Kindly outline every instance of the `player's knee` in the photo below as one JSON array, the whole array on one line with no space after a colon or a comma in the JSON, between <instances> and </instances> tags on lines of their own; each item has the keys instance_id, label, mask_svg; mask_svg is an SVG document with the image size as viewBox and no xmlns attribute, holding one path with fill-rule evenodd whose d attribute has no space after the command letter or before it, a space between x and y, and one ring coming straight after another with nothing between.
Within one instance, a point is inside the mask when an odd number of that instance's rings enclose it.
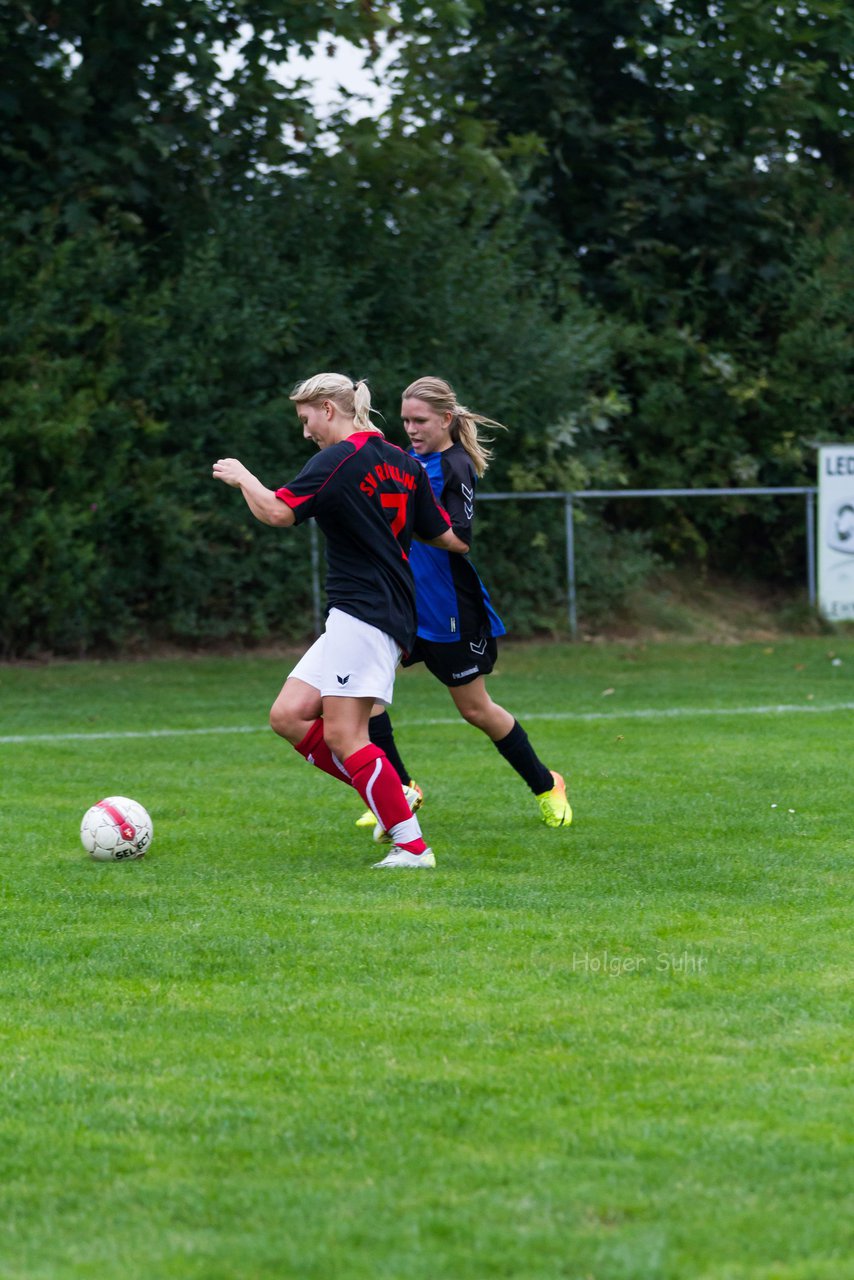
<instances>
[{"instance_id":1,"label":"player's knee","mask_svg":"<svg viewBox=\"0 0 854 1280\"><path fill-rule=\"evenodd\" d=\"M465 721L472 726L485 731L487 727L489 718L489 713L488 709L476 704L472 705L460 707L460 712Z\"/></svg>"},{"instance_id":2,"label":"player's knee","mask_svg":"<svg viewBox=\"0 0 854 1280\"><path fill-rule=\"evenodd\" d=\"M338 724L332 723L324 716L324 741L335 758L343 762L352 754L364 747L370 745L367 734L349 724Z\"/></svg>"},{"instance_id":3,"label":"player's knee","mask_svg":"<svg viewBox=\"0 0 854 1280\"><path fill-rule=\"evenodd\" d=\"M342 734L324 720L324 740L327 746L334 756L343 761L349 753L349 744L345 735Z\"/></svg>"},{"instance_id":4,"label":"player's knee","mask_svg":"<svg viewBox=\"0 0 854 1280\"><path fill-rule=\"evenodd\" d=\"M275 733L289 741L293 742L295 733L299 727L296 722L296 718L292 710L285 704L276 701L271 708L269 718L270 726Z\"/></svg>"}]
</instances>

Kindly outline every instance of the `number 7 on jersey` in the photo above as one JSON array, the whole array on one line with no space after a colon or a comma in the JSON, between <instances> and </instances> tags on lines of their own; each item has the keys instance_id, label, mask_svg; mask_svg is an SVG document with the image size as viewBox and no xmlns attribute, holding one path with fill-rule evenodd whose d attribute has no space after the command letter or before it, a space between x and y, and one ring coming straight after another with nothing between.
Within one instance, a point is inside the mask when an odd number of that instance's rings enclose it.
<instances>
[{"instance_id":1,"label":"number 7 on jersey","mask_svg":"<svg viewBox=\"0 0 854 1280\"><path fill-rule=\"evenodd\" d=\"M391 525L391 532L397 539L406 522L408 494L395 493L391 494L383 493L379 495L381 504L384 508L396 510Z\"/></svg>"}]
</instances>

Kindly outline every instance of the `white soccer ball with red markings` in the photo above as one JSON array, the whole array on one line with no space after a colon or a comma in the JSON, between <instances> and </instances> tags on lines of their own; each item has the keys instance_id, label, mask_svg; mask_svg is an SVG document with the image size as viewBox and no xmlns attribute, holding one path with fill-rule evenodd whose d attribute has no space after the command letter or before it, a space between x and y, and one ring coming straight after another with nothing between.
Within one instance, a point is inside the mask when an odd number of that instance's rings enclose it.
<instances>
[{"instance_id":1,"label":"white soccer ball with red markings","mask_svg":"<svg viewBox=\"0 0 854 1280\"><path fill-rule=\"evenodd\" d=\"M81 837L83 845L92 858L98 861L122 861L142 858L153 837L153 825L149 814L141 804L127 797L113 796L100 801L89 809L84 816L81 825Z\"/></svg>"}]
</instances>

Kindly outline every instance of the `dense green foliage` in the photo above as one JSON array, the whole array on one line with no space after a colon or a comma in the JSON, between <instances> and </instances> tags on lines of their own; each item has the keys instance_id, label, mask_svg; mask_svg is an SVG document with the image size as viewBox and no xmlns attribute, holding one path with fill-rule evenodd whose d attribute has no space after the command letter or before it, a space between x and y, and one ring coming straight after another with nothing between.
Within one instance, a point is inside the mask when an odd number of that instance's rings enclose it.
<instances>
[{"instance_id":1,"label":"dense green foliage","mask_svg":"<svg viewBox=\"0 0 854 1280\"><path fill-rule=\"evenodd\" d=\"M288 658L7 665L0 669L0 884L4 920L0 940L0 1255L4 1280L632 1280L850 1280L850 830L854 777L841 743L854 701L854 646L813 639L767 646L504 645L493 688L522 719L547 762L567 772L576 821L561 832L544 828L526 787L423 669L401 673L394 703L401 746L426 791L421 818L437 853L436 872L374 872L371 836L352 825L363 808L355 794L309 767L264 724ZM78 820L96 798L130 792L152 811L155 840L141 863L94 864L79 845Z\"/></svg>"},{"instance_id":2,"label":"dense green foliage","mask_svg":"<svg viewBox=\"0 0 854 1280\"><path fill-rule=\"evenodd\" d=\"M809 0L788 8L764 1L531 5L514 0L352 5L339 0L195 0L147 6L10 1L0 8L0 291L0 653L77 652L157 638L185 641L300 634L310 620L307 538L264 531L207 478L214 457L235 452L270 483L286 480L306 457L286 395L296 379L325 366L367 377L393 433L399 389L424 371L449 376L465 401L510 424L487 482L495 489L811 483L815 441L845 438L852 430L854 250L849 100L854 18L838 0ZM579 537L580 581L595 593L608 526L622 524L623 569L600 584L600 605L655 556L801 578L802 522L788 507L647 507L589 513ZM499 603L516 630L548 625L561 616L561 512L498 503L483 522L487 580L509 583ZM335 147L313 118L305 84L271 74L287 55L336 36L394 55L392 108L378 121L334 117ZM517 569L535 558L547 567L529 595ZM240 48L227 73L217 54Z\"/></svg>"},{"instance_id":3,"label":"dense green foliage","mask_svg":"<svg viewBox=\"0 0 854 1280\"><path fill-rule=\"evenodd\" d=\"M815 440L843 438L854 429L851 388L854 371L851 94L854 59L854 12L836 0L781 6L773 0L690 0L530 5L521 0L477 0L467 8L463 53L450 56L462 37L445 23L431 23L431 42L409 45L401 104L409 121L430 112L442 118L457 147L473 136L513 174L530 210L527 225L542 244L557 241L578 270L583 294L609 316L613 387L631 409L608 432L626 482L637 487L813 483ZM791 510L769 509L746 531L731 523L732 510L705 508L675 519L671 510L647 508L667 554L708 554L712 538L718 563L737 565L746 541L757 547L758 568L785 572L803 532L792 528Z\"/></svg>"}]
</instances>

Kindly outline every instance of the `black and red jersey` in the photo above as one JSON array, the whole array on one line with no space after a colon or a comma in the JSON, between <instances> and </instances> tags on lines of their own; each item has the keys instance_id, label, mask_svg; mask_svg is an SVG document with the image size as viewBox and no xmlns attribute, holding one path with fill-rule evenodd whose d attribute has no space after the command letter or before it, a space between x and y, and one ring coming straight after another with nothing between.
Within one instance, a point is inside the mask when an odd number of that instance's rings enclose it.
<instances>
[{"instance_id":1,"label":"black and red jersey","mask_svg":"<svg viewBox=\"0 0 854 1280\"><path fill-rule=\"evenodd\" d=\"M413 646L417 626L414 582L408 559L413 534L430 541L450 527L449 517L438 504L421 464L401 449L387 442L379 432L358 432L316 454L292 482L276 491L276 496L293 510L297 524L314 517L327 541L327 608L335 607L374 626L393 637L407 653Z\"/></svg>"}]
</instances>

